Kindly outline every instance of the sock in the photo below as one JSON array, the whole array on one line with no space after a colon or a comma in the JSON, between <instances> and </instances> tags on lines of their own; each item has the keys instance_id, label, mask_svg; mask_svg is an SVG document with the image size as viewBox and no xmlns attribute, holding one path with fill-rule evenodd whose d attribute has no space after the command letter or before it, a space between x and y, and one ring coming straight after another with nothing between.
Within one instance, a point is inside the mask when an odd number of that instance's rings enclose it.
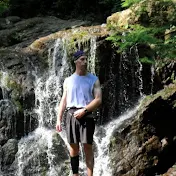
<instances>
[{"instance_id":1,"label":"sock","mask_svg":"<svg viewBox=\"0 0 176 176\"><path fill-rule=\"evenodd\" d=\"M79 162L79 155L76 156L72 157L71 158L71 166L73 174L78 174Z\"/></svg>"}]
</instances>

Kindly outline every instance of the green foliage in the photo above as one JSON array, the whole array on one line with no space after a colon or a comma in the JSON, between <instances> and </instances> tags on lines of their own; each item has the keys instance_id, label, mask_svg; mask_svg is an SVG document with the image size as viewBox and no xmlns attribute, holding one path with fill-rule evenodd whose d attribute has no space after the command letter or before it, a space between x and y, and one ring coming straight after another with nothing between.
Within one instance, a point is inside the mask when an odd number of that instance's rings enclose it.
<instances>
[{"instance_id":1,"label":"green foliage","mask_svg":"<svg viewBox=\"0 0 176 176\"><path fill-rule=\"evenodd\" d=\"M6 11L9 7L9 0L0 0L0 15L2 15L2 13Z\"/></svg>"},{"instance_id":2,"label":"green foliage","mask_svg":"<svg viewBox=\"0 0 176 176\"><path fill-rule=\"evenodd\" d=\"M138 25L131 25L133 26L129 26L129 30L128 31L122 34L118 32L119 33L115 33L108 37L107 40L111 41L114 47L118 48L117 51L118 52L120 53L124 51L127 51L128 48L135 45L142 44L149 45L155 52L160 58L172 58L170 59L176 58L176 50L175 46L176 42L176 36L174 35L166 40L164 39L165 35L166 34L164 34L167 27L167 26L159 28L151 27L146 27ZM141 60L147 62L148 62L146 58L142 58Z\"/></svg>"},{"instance_id":3,"label":"green foliage","mask_svg":"<svg viewBox=\"0 0 176 176\"><path fill-rule=\"evenodd\" d=\"M132 5L137 3L141 1L142 0L122 0L122 7L128 7L132 6Z\"/></svg>"},{"instance_id":4,"label":"green foliage","mask_svg":"<svg viewBox=\"0 0 176 176\"><path fill-rule=\"evenodd\" d=\"M152 59L154 58L143 57L145 58L141 58L139 59L141 63L146 63L151 65L155 63L156 62Z\"/></svg>"},{"instance_id":5,"label":"green foliage","mask_svg":"<svg viewBox=\"0 0 176 176\"><path fill-rule=\"evenodd\" d=\"M23 107L20 102L21 101L15 100L13 100L13 102L17 108L17 109L19 112L23 112Z\"/></svg>"},{"instance_id":6,"label":"green foliage","mask_svg":"<svg viewBox=\"0 0 176 176\"><path fill-rule=\"evenodd\" d=\"M136 44L146 44L148 45L153 44L155 45L161 42L161 40L155 37L156 33L157 33L162 29L146 28L139 25L131 25L129 31L123 34L115 33L106 39L112 41L113 45L117 47L118 45L119 47L119 52L125 51L127 48Z\"/></svg>"},{"instance_id":7,"label":"green foliage","mask_svg":"<svg viewBox=\"0 0 176 176\"><path fill-rule=\"evenodd\" d=\"M163 58L174 59L176 59L176 35L172 35L174 36L172 36L164 41L164 42L159 45L156 46L156 50L159 56ZM175 33L176 34L176 30Z\"/></svg>"}]
</instances>

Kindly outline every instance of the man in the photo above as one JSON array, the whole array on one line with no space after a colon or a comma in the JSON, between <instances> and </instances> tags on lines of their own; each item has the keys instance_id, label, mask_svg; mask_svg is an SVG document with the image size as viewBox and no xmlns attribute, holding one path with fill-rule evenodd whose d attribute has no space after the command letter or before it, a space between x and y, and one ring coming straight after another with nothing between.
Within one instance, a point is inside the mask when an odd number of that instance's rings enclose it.
<instances>
[{"instance_id":1,"label":"man","mask_svg":"<svg viewBox=\"0 0 176 176\"><path fill-rule=\"evenodd\" d=\"M63 114L66 108L67 111L66 122L66 130L68 142L70 146L69 153L70 151L71 165L72 171L74 176L78 176L79 160L79 143L83 143L86 158L87 174L89 176L93 176L94 156L92 146L94 130L95 130L95 123L91 113L99 107L102 101L102 96L99 79L92 74L87 72L87 57L83 51L77 51L74 55L74 62L76 66L76 71L70 77L66 78L63 85L64 89L60 104L59 106L58 115L56 126L56 130L59 132L62 131L61 123Z\"/></svg>"}]
</instances>

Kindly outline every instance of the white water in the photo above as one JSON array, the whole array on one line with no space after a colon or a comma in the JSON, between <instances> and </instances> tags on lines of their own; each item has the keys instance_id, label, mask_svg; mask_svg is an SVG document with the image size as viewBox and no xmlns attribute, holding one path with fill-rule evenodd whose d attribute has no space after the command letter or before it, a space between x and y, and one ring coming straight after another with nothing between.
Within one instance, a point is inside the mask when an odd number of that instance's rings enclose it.
<instances>
[{"instance_id":1,"label":"white water","mask_svg":"<svg viewBox=\"0 0 176 176\"><path fill-rule=\"evenodd\" d=\"M94 175L97 176L111 176L111 169L109 165L110 164L108 146L110 142L110 138L111 138L114 131L114 130L118 129L123 122L128 119L134 116L138 109L140 105L141 99L140 99L138 104L132 109L127 111L127 112L120 116L116 119L112 121L105 126L103 126L97 127L95 134L94 140L96 144L97 148L97 156L95 159L95 164ZM103 138L100 132L101 130L104 133ZM100 136L99 134L100 133Z\"/></svg>"},{"instance_id":2,"label":"white water","mask_svg":"<svg viewBox=\"0 0 176 176\"><path fill-rule=\"evenodd\" d=\"M46 176L60 176L60 174L64 175L66 173L61 173L60 167L53 165L55 156L51 150L53 146L53 135L57 132L53 128L53 123L56 121L58 104L60 100L62 90L63 78L68 71L68 65L66 60L67 56L66 50L63 45L64 39L58 39L55 44L53 53L49 49L49 54L50 72L42 77L38 78L36 77L36 83L35 94L36 96L34 113L36 113L38 117L39 124L37 129L33 132L27 136L21 139L18 145L18 150L16 162L17 162L17 167L16 176L26 176L24 171L26 167L28 167L30 161L32 160L33 165L29 167L34 168L39 168L39 173L34 175L40 176L42 165L41 160L39 159L41 151L46 153L47 162L49 167L46 173ZM128 111L117 119L112 121L105 126L100 126L96 128L94 139L97 153L95 159L94 176L111 176L111 170L109 166L108 147L112 133L116 129L122 124L124 120L131 118L137 110L139 105L137 105L133 109ZM90 70L95 73L95 66L96 48L96 41L92 39L90 48L91 54ZM81 151L80 161L80 166L81 174L85 176L85 165L83 157L83 151ZM62 138L67 146L65 149L67 150L68 145L66 139L65 131L63 129L63 132L59 133ZM60 59L60 67L57 66L57 59Z\"/></svg>"},{"instance_id":3,"label":"white water","mask_svg":"<svg viewBox=\"0 0 176 176\"><path fill-rule=\"evenodd\" d=\"M139 61L139 57L137 45L134 45L135 52L136 56L136 61L138 62L139 66L138 73L135 73L140 76L138 76L139 80L139 88L140 94L142 97L143 93L142 92L143 86L142 73L141 75L142 71L142 68L143 70L141 62Z\"/></svg>"},{"instance_id":4,"label":"white water","mask_svg":"<svg viewBox=\"0 0 176 176\"><path fill-rule=\"evenodd\" d=\"M54 155L51 151L53 143L53 135L57 132L54 130L50 130L51 126L52 126L53 122L56 118L58 103L60 99L59 94L62 90L62 80L64 72L67 70L68 66L66 60L67 55L66 54L62 39L58 39L55 44L53 54L49 53L49 54L53 55L52 60L50 63L50 72L48 77L37 78L36 81L35 96L36 94L34 114L35 112L38 117L38 128L33 132L29 135L20 140L18 147L17 159L18 167L16 175L21 176L25 175L24 170L28 163L31 158L35 158L34 160L35 164L39 167L43 167L39 159L33 155L39 155L42 150L46 152L49 168L46 176L57 176L59 172L59 168L55 168L53 165L53 161ZM59 54L58 49L62 54L61 65L59 69L58 76L56 74L56 59ZM50 128L46 128L46 126L49 127ZM32 154L30 157L30 153Z\"/></svg>"},{"instance_id":5,"label":"white water","mask_svg":"<svg viewBox=\"0 0 176 176\"><path fill-rule=\"evenodd\" d=\"M154 76L155 72L154 74L154 66L152 64L151 69L151 95L153 91L153 90Z\"/></svg>"},{"instance_id":6,"label":"white water","mask_svg":"<svg viewBox=\"0 0 176 176\"><path fill-rule=\"evenodd\" d=\"M8 89L8 86L7 85L9 80L10 82L9 78L9 74L6 72L4 71L0 73L2 74L1 77L0 81L0 85L2 89L3 100L4 99L8 99L8 97L9 99L8 94L6 89Z\"/></svg>"},{"instance_id":7,"label":"white water","mask_svg":"<svg viewBox=\"0 0 176 176\"><path fill-rule=\"evenodd\" d=\"M94 37L92 37L90 41L91 48L90 49L90 56L88 64L88 69L91 73L96 74L95 70L95 66L96 62L95 64L96 58L96 38Z\"/></svg>"}]
</instances>

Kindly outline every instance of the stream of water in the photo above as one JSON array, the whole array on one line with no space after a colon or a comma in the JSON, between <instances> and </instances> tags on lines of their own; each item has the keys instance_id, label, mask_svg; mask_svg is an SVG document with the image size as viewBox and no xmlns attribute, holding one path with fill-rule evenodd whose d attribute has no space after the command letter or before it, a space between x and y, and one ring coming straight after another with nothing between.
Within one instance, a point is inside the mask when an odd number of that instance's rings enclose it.
<instances>
[{"instance_id":1,"label":"stream of water","mask_svg":"<svg viewBox=\"0 0 176 176\"><path fill-rule=\"evenodd\" d=\"M69 162L67 161L69 158L67 148L67 143L64 130L59 134L64 142L65 146L62 145L55 147L53 140L54 136L58 134L57 133L54 128L57 115L57 110L58 106L61 96L63 80L65 76L70 74L67 61L67 54L66 50L63 44L65 39L58 39L55 44L53 53L49 49L49 56L50 70L48 74L38 78L36 74L36 82L35 93L36 97L35 102L35 107L33 113L37 114L38 120L38 128L34 131L20 140L18 146L18 152L16 155L16 160L15 162L17 167L15 175L18 176L41 176L41 174L48 176L68 176L68 170L65 174L62 167L69 167ZM108 147L112 133L116 129L123 123L123 121L133 117L137 110L140 102L140 100L133 108L128 110L123 114L114 120L107 124L102 126L96 126L94 138L95 151L95 159L94 176L111 176L111 169L109 166ZM88 66L91 71L95 73L96 40L93 38L91 41L90 50L91 52L90 57L91 59ZM85 170L84 157L83 150L80 153L80 171L81 175L86 175ZM56 148L57 148L57 152L62 152L66 154L65 160L61 161L58 166L56 157L55 156ZM141 65L138 70L141 71ZM59 65L57 59L59 59ZM58 148L61 146L64 148ZM64 152L60 151L64 149ZM140 89L141 92L141 86Z\"/></svg>"}]
</instances>

